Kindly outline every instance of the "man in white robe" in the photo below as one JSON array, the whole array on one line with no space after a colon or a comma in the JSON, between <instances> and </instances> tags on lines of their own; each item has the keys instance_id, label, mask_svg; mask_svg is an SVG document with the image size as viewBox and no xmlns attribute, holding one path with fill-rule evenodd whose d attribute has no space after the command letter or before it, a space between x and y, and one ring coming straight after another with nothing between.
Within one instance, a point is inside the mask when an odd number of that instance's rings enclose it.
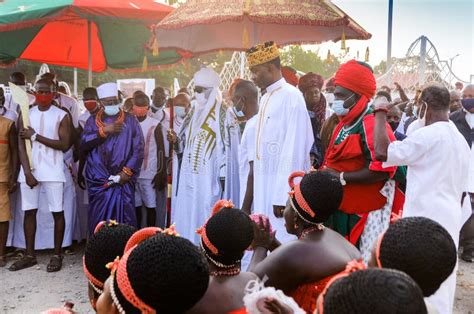
<instances>
[{"instance_id":1,"label":"man in white robe","mask_svg":"<svg viewBox=\"0 0 474 314\"><path fill-rule=\"evenodd\" d=\"M189 123L184 131L186 140L183 153L176 199L171 221L176 224L178 232L184 237L197 244L200 238L195 231L202 226L211 213L212 206L221 198L223 188L220 181L220 172L224 165L225 159L223 137L224 128L222 115L226 115L222 107L222 97L219 89L220 79L217 73L209 68L203 68L194 75L196 102L191 114Z\"/></svg>"},{"instance_id":2,"label":"man in white robe","mask_svg":"<svg viewBox=\"0 0 474 314\"><path fill-rule=\"evenodd\" d=\"M306 171L310 169L310 150L314 140L311 123L302 94L298 89L288 83L282 78L279 53L278 49L272 41L252 48L247 51L247 58L252 75L252 79L259 88L266 90L266 94L261 98L257 118L254 163L254 191L253 204L255 213L268 216L278 239L283 243L296 238L287 233L284 225L284 221L281 217L288 199L288 193L290 189L288 183L288 176L295 171Z\"/></svg>"},{"instance_id":3,"label":"man in white robe","mask_svg":"<svg viewBox=\"0 0 474 314\"><path fill-rule=\"evenodd\" d=\"M449 119L449 92L445 87L434 85L424 89L420 98L424 113L424 117L420 120L420 127L412 133L403 141L395 141L390 143L386 130L386 110L390 106L385 98L377 98L374 104L376 117L374 135L375 156L377 160L384 161L384 167L407 165L408 169L406 196L402 217L423 216L439 222L450 234L458 248L460 229L470 214L470 208L462 206L463 194L468 190L468 176L470 151L467 143L454 124ZM428 298L428 302L436 308L439 313L452 313L456 283L456 267L453 272L434 295ZM470 200L464 199L464 205L470 204ZM461 173L467 174L462 177Z\"/></svg>"}]
</instances>

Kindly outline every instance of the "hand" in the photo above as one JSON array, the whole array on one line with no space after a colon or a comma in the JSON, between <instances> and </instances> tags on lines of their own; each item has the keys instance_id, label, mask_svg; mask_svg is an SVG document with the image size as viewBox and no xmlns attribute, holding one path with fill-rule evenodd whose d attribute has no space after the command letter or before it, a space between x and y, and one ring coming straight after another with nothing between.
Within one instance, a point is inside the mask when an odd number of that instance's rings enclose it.
<instances>
[{"instance_id":1,"label":"hand","mask_svg":"<svg viewBox=\"0 0 474 314\"><path fill-rule=\"evenodd\" d=\"M32 189L39 184L35 177L34 177L32 173L28 173L30 174L25 174L26 182L27 185Z\"/></svg>"},{"instance_id":2,"label":"hand","mask_svg":"<svg viewBox=\"0 0 474 314\"><path fill-rule=\"evenodd\" d=\"M320 170L326 172L339 179L340 177L340 172L337 171L331 168L330 168L327 167L322 170Z\"/></svg>"},{"instance_id":3,"label":"hand","mask_svg":"<svg viewBox=\"0 0 474 314\"><path fill-rule=\"evenodd\" d=\"M113 123L111 124L107 124L103 129L106 134L117 134L121 132L123 128L123 124L119 123Z\"/></svg>"},{"instance_id":4,"label":"hand","mask_svg":"<svg viewBox=\"0 0 474 314\"><path fill-rule=\"evenodd\" d=\"M376 97L373 104L375 110L380 110L378 109L385 110L390 110L394 105L389 102L386 97L382 96Z\"/></svg>"},{"instance_id":5,"label":"hand","mask_svg":"<svg viewBox=\"0 0 474 314\"><path fill-rule=\"evenodd\" d=\"M257 301L256 305L258 310L259 310L259 313L266 314L292 314L294 313L292 309L287 305L281 302L277 299L270 297L264 297L266 298L261 298Z\"/></svg>"},{"instance_id":6,"label":"hand","mask_svg":"<svg viewBox=\"0 0 474 314\"><path fill-rule=\"evenodd\" d=\"M19 134L22 139L31 139L32 136L36 133L34 129L30 127L26 128L28 129L22 129Z\"/></svg>"},{"instance_id":7,"label":"hand","mask_svg":"<svg viewBox=\"0 0 474 314\"><path fill-rule=\"evenodd\" d=\"M402 88L398 82L395 82L394 85L397 90L403 89Z\"/></svg>"},{"instance_id":8,"label":"hand","mask_svg":"<svg viewBox=\"0 0 474 314\"><path fill-rule=\"evenodd\" d=\"M8 183L8 191L10 194L15 192L17 190L18 184L16 180L12 180L14 179L12 178L11 177Z\"/></svg>"},{"instance_id":9,"label":"hand","mask_svg":"<svg viewBox=\"0 0 474 314\"><path fill-rule=\"evenodd\" d=\"M270 232L270 221L264 221L264 218L260 216L258 223L254 223L254 239L251 246L254 250L257 247L262 247L268 249L266 250L270 250L274 247L275 241L275 237L276 231Z\"/></svg>"},{"instance_id":10,"label":"hand","mask_svg":"<svg viewBox=\"0 0 474 314\"><path fill-rule=\"evenodd\" d=\"M128 182L131 178L131 177L126 174L127 173L121 172L118 174L120 177L120 179L119 184L123 185Z\"/></svg>"},{"instance_id":11,"label":"hand","mask_svg":"<svg viewBox=\"0 0 474 314\"><path fill-rule=\"evenodd\" d=\"M176 143L178 139L177 135L175 131L171 129L169 129L167 133L167 140L172 144Z\"/></svg>"},{"instance_id":12,"label":"hand","mask_svg":"<svg viewBox=\"0 0 474 314\"><path fill-rule=\"evenodd\" d=\"M165 172L158 172L152 181L153 186L156 190L160 191L164 190L167 185L167 177Z\"/></svg>"},{"instance_id":13,"label":"hand","mask_svg":"<svg viewBox=\"0 0 474 314\"><path fill-rule=\"evenodd\" d=\"M286 206L281 206L273 205L273 210L275 217L280 218L284 217L283 216L283 214L285 207Z\"/></svg>"},{"instance_id":14,"label":"hand","mask_svg":"<svg viewBox=\"0 0 474 314\"><path fill-rule=\"evenodd\" d=\"M77 182L79 187L83 190L85 190L86 186L85 185L85 179L82 173L79 173L78 175Z\"/></svg>"}]
</instances>

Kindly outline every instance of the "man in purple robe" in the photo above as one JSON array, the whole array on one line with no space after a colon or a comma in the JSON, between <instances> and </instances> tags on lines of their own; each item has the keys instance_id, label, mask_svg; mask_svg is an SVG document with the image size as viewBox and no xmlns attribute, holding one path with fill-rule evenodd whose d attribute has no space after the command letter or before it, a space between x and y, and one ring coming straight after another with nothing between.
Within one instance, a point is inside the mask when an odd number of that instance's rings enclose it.
<instances>
[{"instance_id":1,"label":"man in purple robe","mask_svg":"<svg viewBox=\"0 0 474 314\"><path fill-rule=\"evenodd\" d=\"M113 219L120 223L128 224L133 226L137 226L134 197L136 177L138 177L143 159L144 149L144 141L142 132L139 124L135 117L121 110L117 86L115 83L105 83L97 88L98 97L103 106L96 114L91 116L86 122L82 136L81 150L86 156L85 175L89 198L88 230L91 235L97 224L101 221Z\"/></svg>"}]
</instances>

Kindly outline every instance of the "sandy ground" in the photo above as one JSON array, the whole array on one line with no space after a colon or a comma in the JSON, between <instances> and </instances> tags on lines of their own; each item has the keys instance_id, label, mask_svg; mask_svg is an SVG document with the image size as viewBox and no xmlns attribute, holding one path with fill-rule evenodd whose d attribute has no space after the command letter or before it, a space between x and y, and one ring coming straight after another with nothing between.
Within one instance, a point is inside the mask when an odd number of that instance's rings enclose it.
<instances>
[{"instance_id":1,"label":"sandy ground","mask_svg":"<svg viewBox=\"0 0 474 314\"><path fill-rule=\"evenodd\" d=\"M77 248L75 255L65 257L62 270L57 273L47 273L46 268L51 252L39 252L38 257L38 264L34 267L18 272L11 272L4 268L0 268L0 313L39 313L49 308L59 307L66 301L71 301L75 304L74 309L80 313L94 313L89 304L87 293L87 282L82 271L82 259L83 245ZM459 266L454 314L469 313L474 314L474 265L460 261Z\"/></svg>"}]
</instances>

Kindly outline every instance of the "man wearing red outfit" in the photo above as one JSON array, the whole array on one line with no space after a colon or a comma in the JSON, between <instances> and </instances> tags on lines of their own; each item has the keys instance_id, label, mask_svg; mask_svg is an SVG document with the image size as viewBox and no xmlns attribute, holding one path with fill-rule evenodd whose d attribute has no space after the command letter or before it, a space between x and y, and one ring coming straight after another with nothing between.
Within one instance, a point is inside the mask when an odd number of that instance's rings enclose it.
<instances>
[{"instance_id":1,"label":"man wearing red outfit","mask_svg":"<svg viewBox=\"0 0 474 314\"><path fill-rule=\"evenodd\" d=\"M397 171L397 167L383 168L382 163L375 159L373 140L374 120L374 115L368 103L375 93L376 84L372 69L365 63L351 60L340 67L335 77L335 99L331 107L339 118L339 122L334 131L324 159L322 170L330 173L339 178L344 187L344 197L339 210L328 220L326 224L344 236L359 248L366 263L369 259L371 249L379 234L388 227L392 212L398 214L403 206L404 196L398 185L405 180L405 172L403 168ZM387 130L391 141L396 140L392 131L387 123Z\"/></svg>"}]
</instances>

